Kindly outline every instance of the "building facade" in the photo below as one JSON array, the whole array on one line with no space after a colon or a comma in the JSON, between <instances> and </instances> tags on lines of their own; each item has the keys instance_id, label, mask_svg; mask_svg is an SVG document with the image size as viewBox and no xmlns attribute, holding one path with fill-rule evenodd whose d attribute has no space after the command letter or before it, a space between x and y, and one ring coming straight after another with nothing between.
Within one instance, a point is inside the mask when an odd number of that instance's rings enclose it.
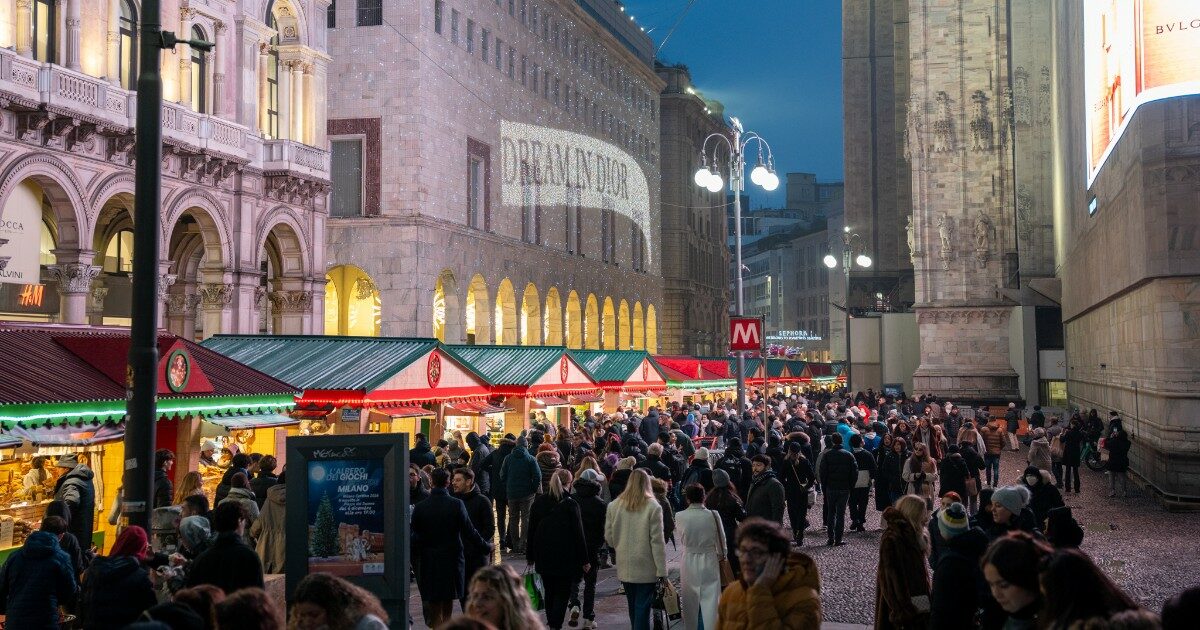
<instances>
[{"instance_id":1,"label":"building facade","mask_svg":"<svg viewBox=\"0 0 1200 630\"><path fill-rule=\"evenodd\" d=\"M1160 56L1165 47L1177 46L1193 58L1200 49L1194 30L1155 33L1155 24L1196 22L1200 12L1194 3L1151 2L1107 5L1058 1L1051 4L1047 21L1055 32L1056 63L1050 63L1054 99L1045 114L1053 120L1053 199L1054 244L1066 337L1065 375L1070 403L1081 408L1118 412L1132 436L1131 467L1164 501L1194 503L1200 499L1200 327L1200 125L1200 96L1185 95L1137 104L1128 66L1109 64L1104 73L1094 71L1111 60L1106 53L1135 50L1129 38L1139 33L1138 54L1144 55L1140 85L1163 85L1163 70L1195 72L1195 65L1182 63L1183 55ZM1124 30L1132 17L1147 31ZM1124 77L1129 91L1114 90ZM1101 31L1103 24L1115 25L1113 31ZM1096 160L1108 146L1106 159Z\"/></svg>"},{"instance_id":2,"label":"building facade","mask_svg":"<svg viewBox=\"0 0 1200 630\"><path fill-rule=\"evenodd\" d=\"M163 131L160 287L162 325L183 336L201 338L220 332L320 333L324 293L324 230L330 166L325 144L324 89L329 58L325 53L325 8L323 0L264 0L231 4L164 0L162 8L164 30L216 43L211 53L182 46L163 53ZM133 171L139 7L133 0L68 1L10 0L0 4L0 202L6 226L20 224L30 243L38 241L37 262L16 277L21 257L6 255L18 242L0 243L0 258L8 258L0 291L0 318L73 323L128 324L131 314Z\"/></svg>"},{"instance_id":3,"label":"building facade","mask_svg":"<svg viewBox=\"0 0 1200 630\"><path fill-rule=\"evenodd\" d=\"M725 244L726 234L724 192L712 193L694 183L693 175L701 166L702 143L712 133L729 133L719 104L705 98L693 85L687 67L658 65L657 71L665 86L660 96L662 113L660 122L661 152L663 309L660 317L662 353L708 356L723 354L727 348L728 322L727 274L729 254Z\"/></svg>"},{"instance_id":4,"label":"building facade","mask_svg":"<svg viewBox=\"0 0 1200 630\"><path fill-rule=\"evenodd\" d=\"M659 201L659 94L663 86L653 69L653 45L639 27L607 0L424 0L408 3L385 3L377 19L366 19L355 5L339 6L330 16L330 48L337 85L328 95L334 189L327 241L330 263L325 328L328 333L434 336L453 343L561 344L573 347L657 349L662 294Z\"/></svg>"}]
</instances>

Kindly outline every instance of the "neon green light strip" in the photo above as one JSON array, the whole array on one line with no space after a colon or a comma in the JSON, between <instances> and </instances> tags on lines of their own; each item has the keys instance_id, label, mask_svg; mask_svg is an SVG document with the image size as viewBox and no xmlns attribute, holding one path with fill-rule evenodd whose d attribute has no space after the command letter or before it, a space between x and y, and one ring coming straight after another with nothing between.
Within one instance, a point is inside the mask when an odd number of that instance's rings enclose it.
<instances>
[{"instance_id":1,"label":"neon green light strip","mask_svg":"<svg viewBox=\"0 0 1200 630\"><path fill-rule=\"evenodd\" d=\"M119 417L126 415L126 401L90 401L84 402L45 403L9 405L0 406L0 423L78 418ZM284 394L264 396L240 396L215 398L171 399L160 401L156 408L158 415L171 415L193 412L217 413L234 410L267 407L294 407L294 396Z\"/></svg>"}]
</instances>

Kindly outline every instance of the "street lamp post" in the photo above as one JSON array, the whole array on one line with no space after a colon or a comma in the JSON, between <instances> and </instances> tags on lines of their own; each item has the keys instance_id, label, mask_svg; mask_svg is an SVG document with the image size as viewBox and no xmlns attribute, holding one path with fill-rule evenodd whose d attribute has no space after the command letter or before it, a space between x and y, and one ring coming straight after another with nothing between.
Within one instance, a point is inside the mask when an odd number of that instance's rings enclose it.
<instances>
[{"instance_id":1,"label":"street lamp post","mask_svg":"<svg viewBox=\"0 0 1200 630\"><path fill-rule=\"evenodd\" d=\"M161 0L142 0L135 140L134 256L133 261L131 343L128 357L127 418L124 445L126 455L122 512L130 525L138 525L149 532L153 490L158 356L157 339L158 312L161 307L158 296L159 229L161 192L162 104L161 50L172 50L177 44L186 44L205 51L212 51L214 44L199 40L179 40L173 32L161 30Z\"/></svg>"},{"instance_id":2,"label":"street lamp post","mask_svg":"<svg viewBox=\"0 0 1200 630\"><path fill-rule=\"evenodd\" d=\"M779 177L774 173L773 156L769 145L757 132L743 132L742 123L735 117L730 117L732 138L724 133L712 133L703 141L701 151L702 167L694 174L694 180L697 185L715 193L722 191L724 183L718 173L720 169L716 151L723 142L729 153L728 168L730 190L733 195L734 213L736 288L736 316L744 315L741 211L740 194L744 189L745 150L751 141L758 141L758 161L750 176L751 181L767 191L774 191L779 186ZM736 351L738 415L745 411L746 396L745 387L745 358L743 352ZM711 154L706 152L710 140L715 142ZM764 164L763 147L767 149L767 159ZM708 168L710 155L713 169Z\"/></svg>"},{"instance_id":3,"label":"street lamp post","mask_svg":"<svg viewBox=\"0 0 1200 630\"><path fill-rule=\"evenodd\" d=\"M871 258L863 252L853 257L853 246L855 240L861 240L860 235L851 232L850 226L843 226L841 262L844 273L845 290L844 299L845 323L846 357L845 367L847 390L852 391L851 317L849 300L850 296L850 276L853 263L864 269L870 267L872 263ZM824 256L823 263L831 270L837 267L839 260L830 252Z\"/></svg>"}]
</instances>

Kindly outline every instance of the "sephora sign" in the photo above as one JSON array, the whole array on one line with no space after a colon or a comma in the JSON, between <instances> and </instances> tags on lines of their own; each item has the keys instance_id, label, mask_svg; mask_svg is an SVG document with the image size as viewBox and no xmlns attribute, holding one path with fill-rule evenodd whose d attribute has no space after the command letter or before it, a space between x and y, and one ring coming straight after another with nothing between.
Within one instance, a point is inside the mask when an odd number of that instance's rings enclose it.
<instances>
[{"instance_id":1,"label":"sephora sign","mask_svg":"<svg viewBox=\"0 0 1200 630\"><path fill-rule=\"evenodd\" d=\"M509 206L540 205L564 205L613 211L628 218L642 230L648 251L652 251L652 233L649 214L649 190L646 177L636 158L613 145L586 135L546 127L503 121L501 127L502 203Z\"/></svg>"}]
</instances>

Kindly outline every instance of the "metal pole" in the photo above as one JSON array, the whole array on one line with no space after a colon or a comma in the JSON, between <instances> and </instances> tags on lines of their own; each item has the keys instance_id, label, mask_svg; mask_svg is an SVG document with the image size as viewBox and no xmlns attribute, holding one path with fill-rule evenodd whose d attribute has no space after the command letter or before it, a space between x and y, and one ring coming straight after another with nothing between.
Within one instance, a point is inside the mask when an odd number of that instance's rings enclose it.
<instances>
[{"instance_id":1,"label":"metal pole","mask_svg":"<svg viewBox=\"0 0 1200 630\"><path fill-rule=\"evenodd\" d=\"M154 462L158 353L157 345L158 293L161 132L162 81L160 74L160 57L162 48L160 0L143 0L141 13L139 74L137 87L134 242L131 343L128 360L130 377L124 445L124 499L122 510L130 525L138 525L149 531Z\"/></svg>"},{"instance_id":2,"label":"metal pole","mask_svg":"<svg viewBox=\"0 0 1200 630\"><path fill-rule=\"evenodd\" d=\"M744 159L742 155L741 138L741 128L739 124L733 124L733 138L730 164L731 168L730 183L734 199L735 229L736 313L739 317L744 315L743 288L742 239L740 194L743 188ZM738 411L739 419L745 411L746 396L745 377L745 359L743 351L736 351L736 365L737 369L736 380Z\"/></svg>"},{"instance_id":3,"label":"metal pole","mask_svg":"<svg viewBox=\"0 0 1200 630\"><path fill-rule=\"evenodd\" d=\"M846 363L845 367L847 391L849 395L853 397L852 376L851 329L850 292L850 266L852 262L851 239L847 233L844 237L843 263L845 278L845 292L844 301L846 321Z\"/></svg>"}]
</instances>

